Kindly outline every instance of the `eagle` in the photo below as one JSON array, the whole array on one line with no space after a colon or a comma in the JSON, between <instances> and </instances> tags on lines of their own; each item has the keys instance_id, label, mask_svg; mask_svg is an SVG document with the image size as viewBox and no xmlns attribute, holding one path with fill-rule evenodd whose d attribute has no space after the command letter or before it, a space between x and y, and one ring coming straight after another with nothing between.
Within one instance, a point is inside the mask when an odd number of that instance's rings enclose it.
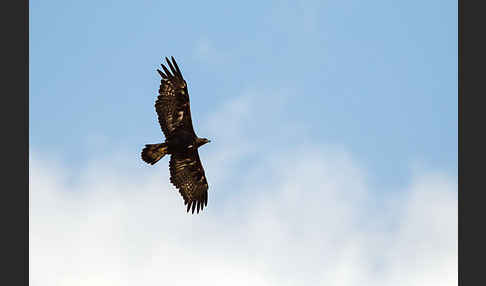
<instances>
[{"instance_id":1,"label":"eagle","mask_svg":"<svg viewBox=\"0 0 486 286\"><path fill-rule=\"evenodd\" d=\"M187 208L187 212L192 209L192 215L196 209L198 214L207 205L208 195L208 185L204 170L198 152L198 148L211 141L207 139L198 137L194 130L191 117L189 96L186 82L173 56L171 57L172 63L166 56L165 59L170 70L163 64L161 64L163 71L156 69L162 78L159 90L159 94L155 103L155 108L162 131L165 136L165 142L156 144L146 144L142 151L141 156L142 160L151 165L156 163L167 154L171 155L169 164L170 176L170 181L179 191Z\"/></svg>"}]
</instances>

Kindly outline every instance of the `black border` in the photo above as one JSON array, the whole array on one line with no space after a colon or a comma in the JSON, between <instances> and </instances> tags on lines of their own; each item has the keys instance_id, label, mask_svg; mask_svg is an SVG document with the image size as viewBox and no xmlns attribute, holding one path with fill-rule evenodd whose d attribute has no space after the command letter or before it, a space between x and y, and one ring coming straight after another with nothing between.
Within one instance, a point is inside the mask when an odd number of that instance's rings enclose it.
<instances>
[{"instance_id":1,"label":"black border","mask_svg":"<svg viewBox=\"0 0 486 286\"><path fill-rule=\"evenodd\" d=\"M464 121L462 120L463 96L463 83L462 81L463 71L462 67L463 63L462 58L463 46L462 41L464 24L463 26L463 2L460 0L458 2L458 285L466 285L464 282L463 259L463 249L464 243L463 238L464 214L463 210L464 206L463 196L461 191L464 184L462 175L463 171L463 163L461 155L463 154L461 149L463 143L462 139L463 125Z\"/></svg>"},{"instance_id":2,"label":"black border","mask_svg":"<svg viewBox=\"0 0 486 286\"><path fill-rule=\"evenodd\" d=\"M485 193L484 180L484 153L482 149L486 146L484 138L484 105L479 100L485 97L484 84L484 53L485 49L484 40L484 11L479 4L473 6L474 1L459 1L458 12L458 120L458 181L459 185L458 192L458 277L459 285L484 285L484 275L484 249L482 245L486 240L484 233L484 201L479 197Z\"/></svg>"},{"instance_id":3,"label":"black border","mask_svg":"<svg viewBox=\"0 0 486 286\"><path fill-rule=\"evenodd\" d=\"M2 17L1 21L3 30L2 43L2 94L1 98L2 134L1 138L2 146L2 165L5 170L2 174L2 180L6 180L7 184L2 184L2 205L1 209L2 227L2 259L4 263L1 280L3 285L28 285L29 278L28 263L29 255L28 251L29 241L28 232L29 228L29 131L28 127L29 117L29 87L29 0L25 1L6 1L2 3Z\"/></svg>"}]
</instances>

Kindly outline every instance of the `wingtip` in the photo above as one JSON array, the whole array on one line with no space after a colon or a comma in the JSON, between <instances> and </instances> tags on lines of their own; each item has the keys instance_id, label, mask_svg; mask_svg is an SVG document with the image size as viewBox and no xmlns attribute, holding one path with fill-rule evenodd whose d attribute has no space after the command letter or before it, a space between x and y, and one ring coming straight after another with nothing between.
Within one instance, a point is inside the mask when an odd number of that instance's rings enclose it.
<instances>
[{"instance_id":1,"label":"wingtip","mask_svg":"<svg viewBox=\"0 0 486 286\"><path fill-rule=\"evenodd\" d=\"M174 66L177 73L178 77L183 78L182 73L174 57L172 56L171 55L172 62Z\"/></svg>"},{"instance_id":2,"label":"wingtip","mask_svg":"<svg viewBox=\"0 0 486 286\"><path fill-rule=\"evenodd\" d=\"M172 76L172 75L165 65L163 64L161 64L161 66L163 69L167 78L171 78Z\"/></svg>"},{"instance_id":3,"label":"wingtip","mask_svg":"<svg viewBox=\"0 0 486 286\"><path fill-rule=\"evenodd\" d=\"M157 69L157 71L162 78L166 78L165 74L159 69Z\"/></svg>"},{"instance_id":4,"label":"wingtip","mask_svg":"<svg viewBox=\"0 0 486 286\"><path fill-rule=\"evenodd\" d=\"M174 66L166 56L166 60L169 67L171 71L174 76L179 77L178 73Z\"/></svg>"},{"instance_id":5,"label":"wingtip","mask_svg":"<svg viewBox=\"0 0 486 286\"><path fill-rule=\"evenodd\" d=\"M173 63L176 68L177 68L177 64L175 59L172 55L171 57L172 63Z\"/></svg>"}]
</instances>

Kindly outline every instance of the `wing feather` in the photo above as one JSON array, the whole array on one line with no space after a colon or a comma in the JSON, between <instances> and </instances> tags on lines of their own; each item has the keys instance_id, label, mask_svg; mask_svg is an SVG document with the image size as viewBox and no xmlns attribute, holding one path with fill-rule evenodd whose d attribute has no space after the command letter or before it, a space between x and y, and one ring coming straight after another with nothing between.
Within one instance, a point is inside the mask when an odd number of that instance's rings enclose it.
<instances>
[{"instance_id":1,"label":"wing feather","mask_svg":"<svg viewBox=\"0 0 486 286\"><path fill-rule=\"evenodd\" d=\"M174 76L175 77L179 77L177 73L177 72L172 64L167 57L165 58L168 65L171 71Z\"/></svg>"},{"instance_id":2,"label":"wing feather","mask_svg":"<svg viewBox=\"0 0 486 286\"><path fill-rule=\"evenodd\" d=\"M158 68L157 71L162 78L167 79L169 78L160 70Z\"/></svg>"},{"instance_id":3,"label":"wing feather","mask_svg":"<svg viewBox=\"0 0 486 286\"><path fill-rule=\"evenodd\" d=\"M169 79L172 79L173 77L169 70L162 64L161 63L162 69L163 67L165 73Z\"/></svg>"},{"instance_id":4,"label":"wing feather","mask_svg":"<svg viewBox=\"0 0 486 286\"><path fill-rule=\"evenodd\" d=\"M173 63L179 76L182 78L182 74L174 58L175 57L171 57Z\"/></svg>"}]
</instances>

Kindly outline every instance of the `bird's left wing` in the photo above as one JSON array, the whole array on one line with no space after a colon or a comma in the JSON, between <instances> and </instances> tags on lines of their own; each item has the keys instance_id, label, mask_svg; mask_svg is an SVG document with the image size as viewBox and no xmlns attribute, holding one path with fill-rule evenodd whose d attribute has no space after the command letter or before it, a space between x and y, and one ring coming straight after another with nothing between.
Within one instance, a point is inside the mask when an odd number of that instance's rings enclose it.
<instances>
[{"instance_id":1,"label":"bird's left wing","mask_svg":"<svg viewBox=\"0 0 486 286\"><path fill-rule=\"evenodd\" d=\"M159 123L163 132L167 138L171 137L175 132L181 129L192 133L196 138L192 123L190 108L189 96L186 83L174 58L171 56L172 64L167 57L166 60L170 70L165 65L161 64L164 71L157 69L162 78L159 90L159 95L156 101L155 106Z\"/></svg>"}]
</instances>

